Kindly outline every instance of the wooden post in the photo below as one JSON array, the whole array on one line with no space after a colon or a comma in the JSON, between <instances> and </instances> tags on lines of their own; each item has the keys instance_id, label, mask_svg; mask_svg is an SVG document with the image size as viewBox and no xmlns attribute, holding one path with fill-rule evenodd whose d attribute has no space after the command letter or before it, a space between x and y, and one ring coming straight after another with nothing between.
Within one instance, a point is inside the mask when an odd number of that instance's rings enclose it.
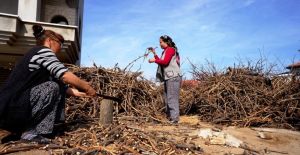
<instances>
[{"instance_id":1,"label":"wooden post","mask_svg":"<svg viewBox=\"0 0 300 155\"><path fill-rule=\"evenodd\" d=\"M113 101L108 99L104 99L101 101L100 112L100 124L105 125L107 125L112 124L113 120Z\"/></svg>"}]
</instances>

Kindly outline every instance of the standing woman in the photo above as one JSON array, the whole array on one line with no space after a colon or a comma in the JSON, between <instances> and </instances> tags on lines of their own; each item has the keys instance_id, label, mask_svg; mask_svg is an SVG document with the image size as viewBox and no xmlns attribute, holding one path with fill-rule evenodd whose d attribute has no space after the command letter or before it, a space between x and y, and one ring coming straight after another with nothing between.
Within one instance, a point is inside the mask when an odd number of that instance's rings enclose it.
<instances>
[{"instance_id":1,"label":"standing woman","mask_svg":"<svg viewBox=\"0 0 300 155\"><path fill-rule=\"evenodd\" d=\"M51 134L55 123L64 121L64 113L65 95L67 94L80 97L87 96L93 96L97 93L89 84L89 83L79 78L71 72L57 58L55 54L60 51L64 41L64 39L61 35L50 30L44 30L41 25L34 25L32 28L38 45L28 51L21 60L17 63L5 84L0 91L0 127L17 133L22 133L21 139L29 141L35 141L41 143L47 143L51 141L41 135ZM67 85L73 86L69 88Z\"/></svg>"},{"instance_id":2,"label":"standing woman","mask_svg":"<svg viewBox=\"0 0 300 155\"><path fill-rule=\"evenodd\" d=\"M182 77L182 75L180 69L180 59L177 47L170 37L166 35L162 36L161 36L159 41L160 45L163 50L161 58L158 57L156 53L154 48L149 48L150 51L154 54L154 58L150 59L149 58L149 63L157 63L158 65L156 76L157 81L162 82L164 82L164 98L165 100L167 117L168 117L171 123L177 124L179 120L179 98L180 88Z\"/></svg>"}]
</instances>

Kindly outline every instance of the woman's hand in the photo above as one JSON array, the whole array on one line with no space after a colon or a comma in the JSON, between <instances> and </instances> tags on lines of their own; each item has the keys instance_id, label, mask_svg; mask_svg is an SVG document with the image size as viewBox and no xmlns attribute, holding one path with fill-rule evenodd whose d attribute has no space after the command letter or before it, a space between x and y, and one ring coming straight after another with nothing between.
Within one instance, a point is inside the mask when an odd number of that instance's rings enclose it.
<instances>
[{"instance_id":1,"label":"woman's hand","mask_svg":"<svg viewBox=\"0 0 300 155\"><path fill-rule=\"evenodd\" d=\"M155 62L155 58L152 58L147 61L150 63L151 63Z\"/></svg>"},{"instance_id":2,"label":"woman's hand","mask_svg":"<svg viewBox=\"0 0 300 155\"><path fill-rule=\"evenodd\" d=\"M155 48L151 47L149 47L148 50L155 55L156 55Z\"/></svg>"},{"instance_id":3,"label":"woman's hand","mask_svg":"<svg viewBox=\"0 0 300 155\"><path fill-rule=\"evenodd\" d=\"M85 97L88 95L86 93L78 91L78 90L74 88L70 88L70 86L67 90L67 94L73 96L81 97Z\"/></svg>"},{"instance_id":4,"label":"woman's hand","mask_svg":"<svg viewBox=\"0 0 300 155\"><path fill-rule=\"evenodd\" d=\"M64 73L61 79L64 83L69 84L72 86L74 86L76 89L84 91L87 96L95 96L96 94L96 93L95 89L91 87L89 83L84 80L82 80L74 74L72 72L68 71Z\"/></svg>"},{"instance_id":5,"label":"woman's hand","mask_svg":"<svg viewBox=\"0 0 300 155\"><path fill-rule=\"evenodd\" d=\"M96 92L95 89L90 86L89 87L86 91L86 94L89 96L96 96Z\"/></svg>"}]
</instances>

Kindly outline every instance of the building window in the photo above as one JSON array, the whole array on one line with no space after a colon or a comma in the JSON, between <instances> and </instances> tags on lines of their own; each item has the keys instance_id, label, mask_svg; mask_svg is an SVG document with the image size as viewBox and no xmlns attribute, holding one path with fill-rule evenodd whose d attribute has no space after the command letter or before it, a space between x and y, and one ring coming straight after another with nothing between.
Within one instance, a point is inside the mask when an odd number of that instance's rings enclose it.
<instances>
[{"instance_id":1,"label":"building window","mask_svg":"<svg viewBox=\"0 0 300 155\"><path fill-rule=\"evenodd\" d=\"M68 20L64 17L60 15L58 15L54 16L51 20L51 23L53 23L65 25L69 25L68 22Z\"/></svg>"}]
</instances>

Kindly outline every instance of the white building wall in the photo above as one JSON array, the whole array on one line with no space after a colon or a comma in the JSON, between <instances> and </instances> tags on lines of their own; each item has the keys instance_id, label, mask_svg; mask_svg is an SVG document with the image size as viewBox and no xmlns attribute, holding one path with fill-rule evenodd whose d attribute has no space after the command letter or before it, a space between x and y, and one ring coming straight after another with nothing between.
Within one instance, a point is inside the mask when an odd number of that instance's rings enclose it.
<instances>
[{"instance_id":1,"label":"white building wall","mask_svg":"<svg viewBox=\"0 0 300 155\"><path fill-rule=\"evenodd\" d=\"M67 4L65 0L44 0L44 3L41 5L44 5L43 15L42 21L45 22L51 22L51 19L56 16L59 15L63 16L64 17L68 20L69 25L73 25L78 26L77 24L77 20L78 16L77 13L77 9L75 8L70 8Z\"/></svg>"},{"instance_id":2,"label":"white building wall","mask_svg":"<svg viewBox=\"0 0 300 155\"><path fill-rule=\"evenodd\" d=\"M37 21L38 4L38 0L19 0L18 7L18 13L19 17L23 20L32 21Z\"/></svg>"}]
</instances>

